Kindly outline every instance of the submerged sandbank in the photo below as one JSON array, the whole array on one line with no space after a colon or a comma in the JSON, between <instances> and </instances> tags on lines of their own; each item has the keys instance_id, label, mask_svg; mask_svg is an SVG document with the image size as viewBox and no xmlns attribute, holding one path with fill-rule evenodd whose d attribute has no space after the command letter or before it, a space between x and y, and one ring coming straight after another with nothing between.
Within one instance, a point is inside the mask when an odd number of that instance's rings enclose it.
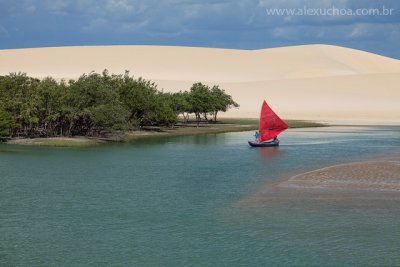
<instances>
[{"instance_id":1,"label":"submerged sandbank","mask_svg":"<svg viewBox=\"0 0 400 267\"><path fill-rule=\"evenodd\" d=\"M308 172L293 176L288 180L280 183L276 186L283 188L321 190L325 189L341 191L363 190L368 191L393 191L400 192L400 161L392 160L378 160L376 161L359 162L336 165Z\"/></svg>"},{"instance_id":2,"label":"submerged sandbank","mask_svg":"<svg viewBox=\"0 0 400 267\"><path fill-rule=\"evenodd\" d=\"M309 200L313 201L326 200L331 201L350 200L348 199L365 201L369 199L380 200L400 200L400 156L388 158L368 161L354 162L331 166L326 167L302 173L267 184L249 197L241 201L241 204L268 203L285 200L294 201L305 201Z\"/></svg>"}]
</instances>

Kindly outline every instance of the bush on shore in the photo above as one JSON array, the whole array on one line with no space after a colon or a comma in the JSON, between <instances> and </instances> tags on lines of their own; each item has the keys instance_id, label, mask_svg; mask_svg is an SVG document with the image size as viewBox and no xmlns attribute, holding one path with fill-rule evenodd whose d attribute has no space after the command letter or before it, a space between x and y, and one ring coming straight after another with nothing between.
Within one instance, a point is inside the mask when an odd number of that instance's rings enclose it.
<instances>
[{"instance_id":1,"label":"bush on shore","mask_svg":"<svg viewBox=\"0 0 400 267\"><path fill-rule=\"evenodd\" d=\"M165 93L159 90L155 83L140 78L136 79L127 71L122 75L109 74L105 69L101 74L97 73L83 74L79 79L59 82L50 77L41 80L27 76L25 73L14 73L4 76L0 76L0 138L18 137L84 136L98 136L115 131L123 131L141 128L145 126L174 126L178 121L180 115L185 123L189 120L190 114L194 114L198 125L203 120L208 122L216 121L218 112L224 112L233 107L239 106L225 91L217 86L210 87L200 83L194 84L189 91L174 93Z\"/></svg>"}]
</instances>

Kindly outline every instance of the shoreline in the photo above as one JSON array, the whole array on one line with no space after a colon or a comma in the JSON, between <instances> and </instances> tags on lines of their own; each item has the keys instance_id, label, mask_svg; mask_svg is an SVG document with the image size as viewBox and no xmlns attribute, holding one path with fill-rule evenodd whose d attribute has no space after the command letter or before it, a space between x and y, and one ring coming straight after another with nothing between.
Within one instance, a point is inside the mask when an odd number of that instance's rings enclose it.
<instances>
[{"instance_id":1,"label":"shoreline","mask_svg":"<svg viewBox=\"0 0 400 267\"><path fill-rule=\"evenodd\" d=\"M177 126L173 128L159 128L161 127L147 128L141 130L113 133L108 136L102 137L88 137L84 136L68 137L29 138L12 138L3 143L11 145L28 145L41 146L64 147L82 147L105 144L108 143L125 143L142 139L156 137L192 136L195 135L214 134L234 132L250 131L258 129L258 119L250 119L226 118L215 124L207 124L196 127L193 123L185 126ZM324 124L310 121L298 120L286 120L290 128L324 127L331 126Z\"/></svg>"}]
</instances>

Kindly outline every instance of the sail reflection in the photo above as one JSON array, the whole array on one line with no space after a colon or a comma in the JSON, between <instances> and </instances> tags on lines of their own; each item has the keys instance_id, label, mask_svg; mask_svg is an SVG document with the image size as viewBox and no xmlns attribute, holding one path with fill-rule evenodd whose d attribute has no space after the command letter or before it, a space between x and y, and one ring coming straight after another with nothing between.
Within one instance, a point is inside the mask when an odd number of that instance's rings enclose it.
<instances>
[{"instance_id":1,"label":"sail reflection","mask_svg":"<svg viewBox=\"0 0 400 267\"><path fill-rule=\"evenodd\" d=\"M279 147L266 147L262 148L258 148L259 154L259 158L263 160L268 159L276 158L282 155L283 154L282 150L279 149Z\"/></svg>"}]
</instances>

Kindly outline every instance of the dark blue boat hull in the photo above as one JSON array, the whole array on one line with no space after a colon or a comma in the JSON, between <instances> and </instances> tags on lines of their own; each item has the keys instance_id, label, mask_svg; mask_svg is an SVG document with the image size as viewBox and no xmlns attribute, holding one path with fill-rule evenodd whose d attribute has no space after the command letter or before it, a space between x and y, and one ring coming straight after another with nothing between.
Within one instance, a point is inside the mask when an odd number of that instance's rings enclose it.
<instances>
[{"instance_id":1,"label":"dark blue boat hull","mask_svg":"<svg viewBox=\"0 0 400 267\"><path fill-rule=\"evenodd\" d=\"M248 141L249 145L252 147L274 147L279 146L279 139L278 141L264 142L261 143L252 141Z\"/></svg>"}]
</instances>

